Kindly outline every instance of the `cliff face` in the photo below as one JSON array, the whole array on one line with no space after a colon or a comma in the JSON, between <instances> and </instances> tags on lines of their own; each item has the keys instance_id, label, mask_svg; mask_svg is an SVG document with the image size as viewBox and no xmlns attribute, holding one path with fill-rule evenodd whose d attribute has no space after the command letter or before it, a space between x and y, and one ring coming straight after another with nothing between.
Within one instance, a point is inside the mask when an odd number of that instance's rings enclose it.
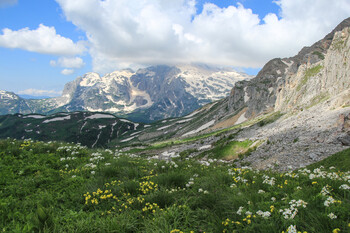
<instances>
[{"instance_id":1,"label":"cliff face","mask_svg":"<svg viewBox=\"0 0 350 233\"><path fill-rule=\"evenodd\" d=\"M349 38L350 34L350 28L344 28L342 31L336 32L328 50L324 55L324 60L318 61L314 63L309 62L305 64L300 65L297 72L286 77L284 85L280 89L277 95L275 110L286 112L309 108L322 102L332 99L331 108L336 108L342 106L350 105L350 94L349 96L350 81L349 77L350 65L348 60L350 57L350 42Z\"/></svg>"},{"instance_id":2,"label":"cliff face","mask_svg":"<svg viewBox=\"0 0 350 233\"><path fill-rule=\"evenodd\" d=\"M254 79L247 81L238 82L232 90L229 97L228 106L230 112L234 112L247 107L245 118L252 118L262 113L275 110L284 111L309 107L321 101L325 100L330 96L341 92L348 88L348 84L350 80L347 80L348 64L347 60L349 56L348 51L348 27L350 27L350 17L341 23L330 33L321 40L309 47L304 47L295 57L281 59L277 58L272 60L267 63Z\"/></svg>"}]
</instances>

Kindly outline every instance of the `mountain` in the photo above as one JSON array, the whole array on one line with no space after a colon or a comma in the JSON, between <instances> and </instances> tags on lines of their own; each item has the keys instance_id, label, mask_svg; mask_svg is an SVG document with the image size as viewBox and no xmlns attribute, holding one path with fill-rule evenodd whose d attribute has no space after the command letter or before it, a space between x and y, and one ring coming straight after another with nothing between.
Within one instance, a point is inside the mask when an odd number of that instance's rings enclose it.
<instances>
[{"instance_id":1,"label":"mountain","mask_svg":"<svg viewBox=\"0 0 350 233\"><path fill-rule=\"evenodd\" d=\"M19 96L12 92L2 91L0 89L0 113L1 115L6 114L12 114L20 112L26 113L30 113L31 111L25 99L19 97Z\"/></svg>"},{"instance_id":2,"label":"mountain","mask_svg":"<svg viewBox=\"0 0 350 233\"><path fill-rule=\"evenodd\" d=\"M48 96L36 96L23 94L19 94L18 96L24 99L42 99L51 98Z\"/></svg>"},{"instance_id":3,"label":"mountain","mask_svg":"<svg viewBox=\"0 0 350 233\"><path fill-rule=\"evenodd\" d=\"M192 65L170 66L161 65L140 69L136 72L129 70L116 71L101 77L96 73L88 73L65 85L62 96L53 98L43 99L24 99L17 96L15 98L22 103L13 102L9 101L3 104L1 114L16 113L32 113L49 114L57 112L90 111L93 112L107 112L126 117L133 120L146 122L159 120L165 118L182 116L193 111L201 106L216 100L226 97L229 93L235 82L252 78L245 74L239 73L231 69L223 69L201 65ZM28 107L14 107L19 105ZM6 108L9 109L6 113ZM2 95L0 92L0 99Z\"/></svg>"}]
</instances>

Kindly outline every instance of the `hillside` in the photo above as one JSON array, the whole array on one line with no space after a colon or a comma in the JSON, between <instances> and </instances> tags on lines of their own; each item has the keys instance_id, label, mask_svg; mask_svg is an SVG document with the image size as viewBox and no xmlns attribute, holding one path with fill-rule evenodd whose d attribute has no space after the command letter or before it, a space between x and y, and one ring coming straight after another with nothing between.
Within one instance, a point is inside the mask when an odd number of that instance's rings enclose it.
<instances>
[{"instance_id":1,"label":"hillside","mask_svg":"<svg viewBox=\"0 0 350 233\"><path fill-rule=\"evenodd\" d=\"M210 160L206 163L200 163L195 159L174 158L170 161L141 157L116 150L90 150L80 145L51 142L46 143L29 140L0 140L0 184L3 188L0 193L0 229L4 232L166 232L176 233L185 232L262 232L266 233L277 232L349 232L350 205L349 196L350 192L348 167L342 165L335 167L328 161L314 168L305 168L285 173L277 173L269 171L258 171L247 167L238 168L221 160ZM349 149L340 154L334 155L333 161L340 156L344 164L349 164Z\"/></svg>"},{"instance_id":2,"label":"hillside","mask_svg":"<svg viewBox=\"0 0 350 233\"><path fill-rule=\"evenodd\" d=\"M119 138L123 135L144 127L144 124L134 123L125 119L118 118L111 114L102 113L80 112L74 112L72 113L59 113L47 116L43 115L33 114L24 115L20 114L0 116L0 121L1 137L5 138L9 137L17 139L28 139L30 138L39 140L54 141L52 140L79 143L85 146L94 147L105 147L112 139Z\"/></svg>"}]
</instances>

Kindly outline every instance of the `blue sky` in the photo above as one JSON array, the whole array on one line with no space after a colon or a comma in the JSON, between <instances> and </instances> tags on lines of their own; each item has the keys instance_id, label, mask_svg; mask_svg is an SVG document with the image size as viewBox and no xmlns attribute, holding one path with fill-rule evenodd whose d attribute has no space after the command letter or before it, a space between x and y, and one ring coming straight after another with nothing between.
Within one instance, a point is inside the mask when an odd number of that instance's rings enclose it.
<instances>
[{"instance_id":1,"label":"blue sky","mask_svg":"<svg viewBox=\"0 0 350 233\"><path fill-rule=\"evenodd\" d=\"M93 71L102 75L111 71L130 67L136 69L140 67L156 64L174 64L196 62L234 67L252 74L256 73L270 58L293 56L304 46L319 40L345 18L350 16L350 4L348 0L316 0L312 1L298 0L220 0L166 0L104 0L37 0L33 1L23 0L0 0L0 89L22 94L52 96L59 95L66 83L85 73Z\"/></svg>"}]
</instances>

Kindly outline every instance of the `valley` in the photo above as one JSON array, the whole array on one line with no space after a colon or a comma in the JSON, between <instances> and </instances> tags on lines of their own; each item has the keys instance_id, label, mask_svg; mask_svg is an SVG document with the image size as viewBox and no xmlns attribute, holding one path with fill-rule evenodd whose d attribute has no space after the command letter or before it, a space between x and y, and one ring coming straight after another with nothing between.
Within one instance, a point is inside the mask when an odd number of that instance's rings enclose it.
<instances>
[{"instance_id":1,"label":"valley","mask_svg":"<svg viewBox=\"0 0 350 233\"><path fill-rule=\"evenodd\" d=\"M61 97L37 100L25 100L12 93L1 91L0 142L0 179L1 183L0 230L18 232L246 232L349 232L350 226L349 172L350 158L350 17L322 39L309 47L305 47L294 57L273 59L267 63L255 78L232 71L202 66L153 66L135 71L127 70L114 72L101 77L96 73L89 73L67 84Z\"/></svg>"}]
</instances>

